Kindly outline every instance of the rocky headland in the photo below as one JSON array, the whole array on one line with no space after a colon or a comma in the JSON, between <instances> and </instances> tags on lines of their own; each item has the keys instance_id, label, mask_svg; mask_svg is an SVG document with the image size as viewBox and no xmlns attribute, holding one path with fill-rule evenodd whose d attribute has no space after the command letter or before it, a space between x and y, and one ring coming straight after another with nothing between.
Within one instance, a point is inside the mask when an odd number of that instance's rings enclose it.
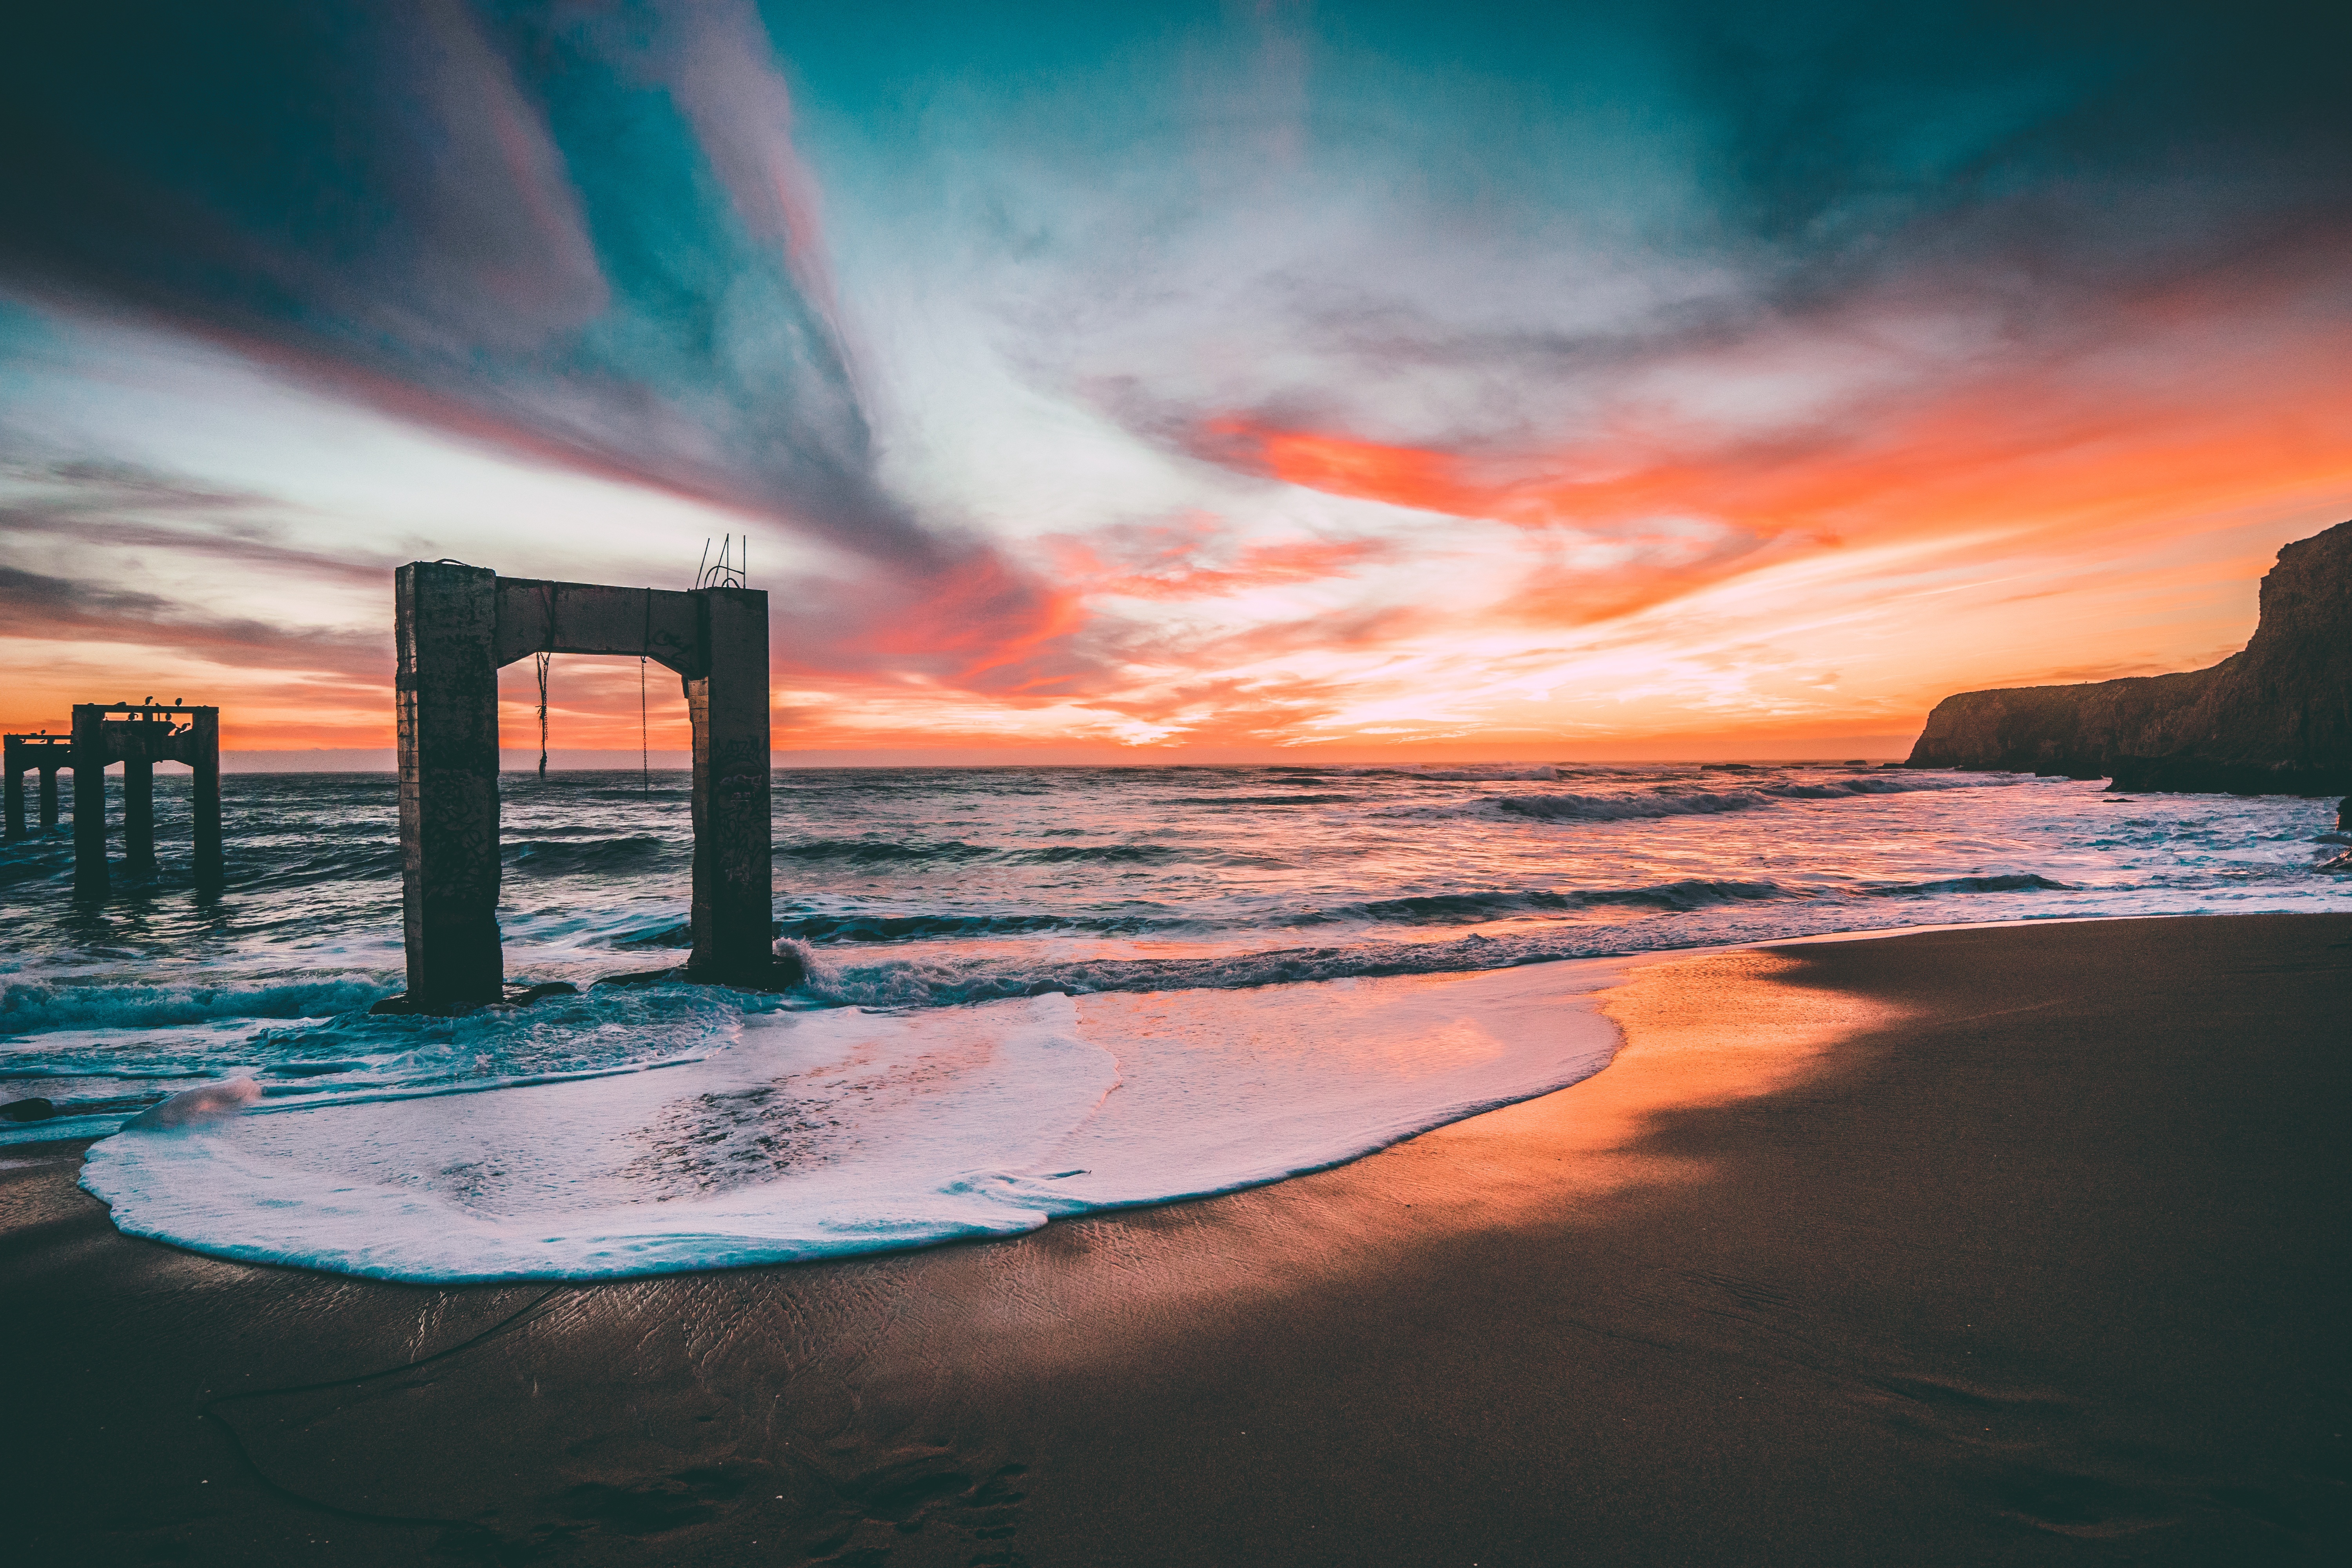
<instances>
[{"instance_id":1,"label":"rocky headland","mask_svg":"<svg viewBox=\"0 0 2352 1568\"><path fill-rule=\"evenodd\" d=\"M2258 628L2245 648L2208 669L2084 684L1985 690L1948 696L1935 708L1908 760L1908 766L2025 771L2079 778L2110 777L2118 790L2315 795L2352 793L2352 521L2285 546L2261 584Z\"/></svg>"}]
</instances>

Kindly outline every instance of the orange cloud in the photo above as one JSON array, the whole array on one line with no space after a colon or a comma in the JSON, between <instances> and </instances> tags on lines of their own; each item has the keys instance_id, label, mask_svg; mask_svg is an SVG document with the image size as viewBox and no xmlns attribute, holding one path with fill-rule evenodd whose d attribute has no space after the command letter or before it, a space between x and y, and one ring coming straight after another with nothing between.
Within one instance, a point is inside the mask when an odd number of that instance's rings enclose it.
<instances>
[{"instance_id":1,"label":"orange cloud","mask_svg":"<svg viewBox=\"0 0 2352 1568\"><path fill-rule=\"evenodd\" d=\"M995 552L973 550L922 574L883 573L859 585L787 589L784 598L806 616L802 626L780 634L791 641L781 652L785 668L805 674L864 670L1006 695L1051 688L1068 679L1066 642L1085 622L1087 611L1081 594L1066 586L1050 586L1017 571ZM830 595L833 604L809 603L818 595Z\"/></svg>"},{"instance_id":2,"label":"orange cloud","mask_svg":"<svg viewBox=\"0 0 2352 1568\"><path fill-rule=\"evenodd\" d=\"M1061 536L1046 542L1058 578L1092 596L1167 601L1223 598L1257 589L1315 583L1346 576L1360 567L1393 554L1390 542L1371 538L1277 540L1245 543L1231 549L1226 565L1202 565L1201 557L1221 553L1223 530L1218 518L1194 511L1171 523L1142 529L1122 529L1087 537Z\"/></svg>"},{"instance_id":3,"label":"orange cloud","mask_svg":"<svg viewBox=\"0 0 2352 1568\"><path fill-rule=\"evenodd\" d=\"M1505 614L1533 622L1573 626L1617 618L1799 555L1846 545L1996 534L2011 552L2051 536L2083 542L2113 530L2137 547L2210 528L2217 516L2352 493L2352 385L2340 374L2352 333L2342 322L2287 320L2238 340L2208 332L2200 363L2062 362L1993 372L1949 385L1839 408L1790 430L1726 440L1686 427L1623 426L1549 450L1506 454L1413 447L1223 416L1207 423L1196 448L1234 467L1325 494L1498 522L1543 540Z\"/></svg>"}]
</instances>

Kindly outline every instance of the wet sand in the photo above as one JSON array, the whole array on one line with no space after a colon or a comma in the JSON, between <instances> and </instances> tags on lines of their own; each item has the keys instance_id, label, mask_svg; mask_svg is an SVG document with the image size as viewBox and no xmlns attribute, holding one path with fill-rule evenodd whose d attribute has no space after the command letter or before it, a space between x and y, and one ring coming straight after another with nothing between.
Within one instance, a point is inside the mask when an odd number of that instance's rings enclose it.
<instances>
[{"instance_id":1,"label":"wet sand","mask_svg":"<svg viewBox=\"0 0 2352 1568\"><path fill-rule=\"evenodd\" d=\"M121 1237L73 1183L79 1146L8 1150L0 1176L0 1321L8 1352L0 1534L14 1560L958 1564L2189 1563L2343 1561L2352 1544L2351 1314L2352 916L2249 916L1966 930L1727 953L1643 965L1608 1001L1629 1042L1608 1070L1567 1090L1438 1131L1340 1169L1228 1197L1062 1223L1023 1239L834 1263L575 1287L415 1289L226 1263Z\"/></svg>"}]
</instances>

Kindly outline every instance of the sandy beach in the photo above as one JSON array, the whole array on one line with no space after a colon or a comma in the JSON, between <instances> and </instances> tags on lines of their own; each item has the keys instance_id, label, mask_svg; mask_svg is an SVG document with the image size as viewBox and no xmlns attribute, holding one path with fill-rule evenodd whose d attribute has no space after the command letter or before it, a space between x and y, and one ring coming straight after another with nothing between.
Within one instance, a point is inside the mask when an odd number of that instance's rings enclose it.
<instances>
[{"instance_id":1,"label":"sandy beach","mask_svg":"<svg viewBox=\"0 0 2352 1568\"><path fill-rule=\"evenodd\" d=\"M1945 931L1647 963L1606 1000L1627 1044L1609 1068L1574 1088L1433 1131L1342 1168L1226 1197L1057 1223L1027 1237L840 1262L582 1286L418 1289L225 1262L120 1236L75 1181L81 1144L18 1147L0 1169L0 1321L9 1332L5 1531L15 1561L929 1564L2187 1563L2340 1562L2351 1544L2352 1352L2346 1334L2352 915L2139 920Z\"/></svg>"}]
</instances>

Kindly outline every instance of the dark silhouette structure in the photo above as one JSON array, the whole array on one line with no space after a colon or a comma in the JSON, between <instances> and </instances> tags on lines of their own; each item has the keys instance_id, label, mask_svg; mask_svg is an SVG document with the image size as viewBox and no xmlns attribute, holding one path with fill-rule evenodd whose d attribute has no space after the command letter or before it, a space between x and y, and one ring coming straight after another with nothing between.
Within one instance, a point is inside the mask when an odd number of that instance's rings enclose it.
<instances>
[{"instance_id":1,"label":"dark silhouette structure","mask_svg":"<svg viewBox=\"0 0 2352 1568\"><path fill-rule=\"evenodd\" d=\"M39 826L44 832L55 828L58 819L58 771L71 768L71 735L38 733L6 734L0 743L5 743L5 773L0 774L0 787L5 787L5 805L0 805L0 838L12 841L26 837L24 775L26 771L38 772Z\"/></svg>"},{"instance_id":2,"label":"dark silhouette structure","mask_svg":"<svg viewBox=\"0 0 2352 1568\"><path fill-rule=\"evenodd\" d=\"M643 655L680 675L693 721L691 978L752 986L792 984L797 967L780 968L772 950L768 616L766 593L729 585L669 592L501 576L488 569L446 561L405 564L395 571L399 773L407 993L401 1008L441 1012L501 1000L505 975L496 911L500 878L497 669L541 653Z\"/></svg>"},{"instance_id":3,"label":"dark silhouette structure","mask_svg":"<svg viewBox=\"0 0 2352 1568\"><path fill-rule=\"evenodd\" d=\"M71 732L60 752L57 737L20 735L6 737L6 829L12 838L20 833L23 768L37 767L42 772L42 826L55 826L57 812L55 773L62 766L74 773L75 891L79 895L103 895L110 886L105 805L105 768L118 762L123 764L124 871L132 877L151 877L155 868L152 793L153 766L160 762L189 766L194 774L192 805L194 881L200 889L217 889L223 879L219 776L219 709L156 704L150 700L130 704L76 704L71 710Z\"/></svg>"}]
</instances>

